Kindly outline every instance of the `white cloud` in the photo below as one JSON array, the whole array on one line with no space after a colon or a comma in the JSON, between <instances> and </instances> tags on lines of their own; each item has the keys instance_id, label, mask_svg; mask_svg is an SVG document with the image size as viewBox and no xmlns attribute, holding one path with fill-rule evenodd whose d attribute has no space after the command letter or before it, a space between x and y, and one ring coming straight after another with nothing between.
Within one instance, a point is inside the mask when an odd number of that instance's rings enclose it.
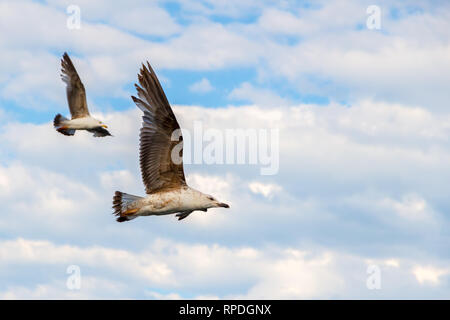
<instances>
[{"instance_id":1,"label":"white cloud","mask_svg":"<svg viewBox=\"0 0 450 320\"><path fill-rule=\"evenodd\" d=\"M233 186L232 178L228 177L227 179L223 179L223 177L217 176L209 176L200 174L188 174L187 180L189 184L196 188L200 190L204 190L204 192L214 194L220 194L225 197L231 195Z\"/></svg>"},{"instance_id":2,"label":"white cloud","mask_svg":"<svg viewBox=\"0 0 450 320\"><path fill-rule=\"evenodd\" d=\"M211 127L221 130L232 128L280 128L280 173L270 180L259 182L258 173L250 167L230 166L186 166L188 183L232 205L232 210L248 201L254 202L259 197L253 192L261 192L268 197L280 190L275 185L283 189L272 205L255 204L255 210L269 211L281 205L286 212L295 212L295 206L307 205L310 210L330 210L323 207L336 202L331 195L336 192L342 195L337 200L353 210L371 212L381 219L400 227L404 221L428 221L433 224L416 224L420 226L438 226L442 221L441 209L433 205L437 198L445 203L446 195L443 187L446 183L450 154L447 146L448 116L434 116L422 109L365 101L352 107L333 105L322 107L303 105L285 109L250 107L211 109L207 108L174 106L175 111L182 127L190 129L194 121L201 121L206 129ZM22 162L13 164L26 175L18 181L35 181L20 186L21 194L28 191L35 195L33 188L40 188L51 203L60 201L61 206L75 195L83 196L79 188L73 193L71 184L90 185L87 189L100 199L94 206L105 212L104 205L108 208L114 191L118 190L141 195L143 190L138 163L138 136L140 125L140 111L134 110L96 115L110 125L115 138L98 140L82 132L68 139L54 131L50 123L40 125L9 123L0 135L2 149L15 154ZM0 186L5 185L4 197L16 194L9 185L14 173L5 167ZM56 177L39 187L41 177L54 172ZM248 185L255 182L263 183L266 187L251 190ZM220 212L227 223L234 223L230 215ZM416 172L427 172L429 179L422 179ZM214 215L194 215L213 221ZM28 201L31 209L36 198L31 197ZM56 181L68 179L71 183L62 184ZM400 219L396 220L389 219L394 215Z\"/></svg>"},{"instance_id":3,"label":"white cloud","mask_svg":"<svg viewBox=\"0 0 450 320\"><path fill-rule=\"evenodd\" d=\"M84 248L69 246L58 246L46 241L35 241L19 239L12 241L0 241L0 266L5 267L19 263L34 265L38 264L47 266L48 270L64 269L66 265L76 262L81 266L81 290L75 296L90 296L94 293L100 294L96 297L120 296L122 289L126 295L134 290L124 289L125 283L134 285L138 292L149 285L155 288L162 285L173 290L199 287L204 289L203 295L212 298L209 291L218 286L227 286L244 281L252 287L246 294L244 298L294 298L317 297L322 294L327 295L338 292L344 285L344 280L339 278L334 267L337 256L331 253L313 254L292 249L271 253L251 248L227 248L219 246L192 245L163 241L157 241L144 251L137 253L131 253L121 250L97 247ZM75 293L65 288L65 273L53 272L47 276L50 284L40 284L34 288L16 287L2 293L3 298L52 298L58 294L62 297L69 298ZM180 295L173 291L169 294L163 294L150 290L145 294L158 299L180 299ZM83 276L90 273L91 267L102 271L102 278L97 279L100 272L94 272L95 276ZM239 295L229 294L228 298L243 298ZM113 283L108 280L111 274L115 275ZM95 282L103 291L96 292Z\"/></svg>"},{"instance_id":4,"label":"white cloud","mask_svg":"<svg viewBox=\"0 0 450 320\"><path fill-rule=\"evenodd\" d=\"M450 274L450 270L446 269L438 268L431 266L418 266L414 268L412 272L420 284L425 284L438 285L440 282L440 278L445 275Z\"/></svg>"},{"instance_id":5,"label":"white cloud","mask_svg":"<svg viewBox=\"0 0 450 320\"><path fill-rule=\"evenodd\" d=\"M258 105L265 106L277 107L286 106L291 104L288 99L283 98L279 96L273 92L267 89L256 88L251 83L245 82L238 87L234 89L229 93L228 98L235 100L242 100L253 103Z\"/></svg>"},{"instance_id":6,"label":"white cloud","mask_svg":"<svg viewBox=\"0 0 450 320\"><path fill-rule=\"evenodd\" d=\"M424 199L417 195L413 194L408 194L403 197L401 201L397 201L389 199L385 199L384 203L389 206L392 206L397 214L406 219L410 219L414 221L422 221L434 218L433 217L433 213L428 204Z\"/></svg>"},{"instance_id":7,"label":"white cloud","mask_svg":"<svg viewBox=\"0 0 450 320\"><path fill-rule=\"evenodd\" d=\"M304 21L290 12L272 8L264 10L258 21L258 25L264 30L270 33L294 35L303 34L307 31L311 31L312 24L309 24Z\"/></svg>"},{"instance_id":8,"label":"white cloud","mask_svg":"<svg viewBox=\"0 0 450 320\"><path fill-rule=\"evenodd\" d=\"M96 1L96 2L81 0L75 4L80 7L82 26L84 22L91 23L96 21L100 21L118 28L134 32L145 35L164 36L169 36L180 31L180 27L168 13L167 11L160 7L156 1L143 1L139 0L127 1L116 1L112 7L108 1ZM67 7L73 3L70 1L46 1L50 4L60 10L65 11ZM150 21L152 23L142 23Z\"/></svg>"},{"instance_id":9,"label":"white cloud","mask_svg":"<svg viewBox=\"0 0 450 320\"><path fill-rule=\"evenodd\" d=\"M30 300L53 299L51 300L72 299L82 300L91 299L97 299L103 296L107 293L109 297L123 298L127 285L124 283L119 283L110 279L107 280L100 278L85 276L82 279L82 290L71 290L67 289L65 281L53 281L43 284L37 284L34 286L10 286L5 290L0 292L0 299L5 300L14 300L23 299Z\"/></svg>"},{"instance_id":10,"label":"white cloud","mask_svg":"<svg viewBox=\"0 0 450 320\"><path fill-rule=\"evenodd\" d=\"M110 188L112 185L119 189L130 189L136 184L136 180L140 178L133 175L130 171L126 170L119 170L117 171L113 171L103 172L100 176L101 183L104 188Z\"/></svg>"},{"instance_id":11,"label":"white cloud","mask_svg":"<svg viewBox=\"0 0 450 320\"><path fill-rule=\"evenodd\" d=\"M195 93L207 93L213 90L214 90L214 88L211 84L207 78L203 78L199 81L194 83L190 86L189 85L189 90Z\"/></svg>"},{"instance_id":12,"label":"white cloud","mask_svg":"<svg viewBox=\"0 0 450 320\"><path fill-rule=\"evenodd\" d=\"M449 97L446 85L450 68L448 42L450 35L447 28L450 9L444 3L436 10L421 2L413 5L424 8L423 12L395 19L383 14L383 33L356 28L366 23L366 6L358 2L330 1L311 8L300 8L290 4L270 4L250 1L233 7L228 3L194 4L190 1L182 1L181 6L187 9L187 25L181 27L164 9L154 2L135 1L131 10L127 1L110 6L103 1L94 4L84 1L79 4L84 18L81 30L66 29L66 3L54 3L50 6L24 1L2 3L0 29L11 35L1 46L2 78L9 79L7 87L0 91L5 98L14 100L24 106L44 110L48 101L34 101L35 94L54 103L62 103L61 86L57 75L58 63L54 55L47 50L76 52L84 59L78 63L83 71L82 77L88 85L88 95L127 96L122 87L134 82L137 64L150 58L156 68L177 68L187 70L216 70L233 67L253 68L258 74L258 81L268 85L277 80L302 94L313 94L330 97L337 100L354 101L364 98L375 98L380 101L401 102L409 105L418 104L434 110L446 110ZM236 98L264 104L284 104L288 101L274 93L246 83L235 89ZM250 23L220 23L209 20L208 16L220 13L221 16L239 17L259 13L258 20ZM139 35L155 35L164 37L163 41L145 39ZM28 66L16 66L18 61L29 61ZM294 41L280 39L280 35L292 36ZM392 4L386 3L383 7L389 10ZM406 10L404 6L397 6L399 11ZM147 19L151 19L152 25L144 23ZM195 12L206 16L200 18Z\"/></svg>"},{"instance_id":13,"label":"white cloud","mask_svg":"<svg viewBox=\"0 0 450 320\"><path fill-rule=\"evenodd\" d=\"M250 190L254 193L256 194L260 194L267 198L272 198L275 193L280 192L282 188L278 185L274 184L266 184L258 182L251 182L249 185Z\"/></svg>"},{"instance_id":14,"label":"white cloud","mask_svg":"<svg viewBox=\"0 0 450 320\"><path fill-rule=\"evenodd\" d=\"M250 13L254 13L258 11L261 11L264 6L268 4L273 4L272 2L265 0L214 0L197 1L193 0L179 0L177 1L185 11L205 15L216 15L221 16L238 18L244 16L244 17Z\"/></svg>"},{"instance_id":15,"label":"white cloud","mask_svg":"<svg viewBox=\"0 0 450 320\"><path fill-rule=\"evenodd\" d=\"M399 261L395 259L389 259L385 261L385 264L390 267L393 267L398 268L400 265Z\"/></svg>"},{"instance_id":16,"label":"white cloud","mask_svg":"<svg viewBox=\"0 0 450 320\"><path fill-rule=\"evenodd\" d=\"M19 264L32 266L37 270L45 270L37 284L10 286L0 292L0 296L5 299L100 298L140 297L144 296L156 299L171 299L192 298L180 295L179 291L198 292L193 298L259 299L275 299L371 297L372 291L366 289L366 263L363 258L321 249L306 251L295 248L263 247L258 249L250 247L241 247L231 248L218 245L188 244L160 239L148 242L143 250L135 252L96 246L82 247L63 245L56 245L50 242L17 239L6 241L0 241L0 268L7 269ZM401 284L409 278L411 261L401 260L404 267L382 268L384 291ZM420 297L423 292L418 285L431 281L435 286L439 284L437 279L446 273L434 268L414 269L419 284L407 283L407 288L419 289L413 297ZM77 263L81 269L81 290L68 290L66 286L66 275L63 271L72 263ZM10 279L23 276L22 271L10 273ZM213 294L219 287L222 294L217 295ZM348 264L352 265L354 269L348 269Z\"/></svg>"},{"instance_id":17,"label":"white cloud","mask_svg":"<svg viewBox=\"0 0 450 320\"><path fill-rule=\"evenodd\" d=\"M334 249L354 241L362 246L377 246L382 264L402 279L400 285L411 286L411 296L421 296L408 278L412 264L422 265L427 260L446 261L429 253L427 243L446 240L435 231L448 225L435 201L446 203L447 176L450 153L445 136L448 120L446 116L435 116L420 109L402 106L389 107L366 101L359 105L348 107L333 105L322 107L303 105L284 109L249 107L213 109L175 105L174 110L183 127L189 127L198 120L217 129L276 127L280 129L280 173L263 181L258 178L258 171L236 166L186 166L187 181L191 185L232 205L230 209L196 213L181 223L171 217L142 217L126 224L117 224L111 215L111 199L115 189L143 196L143 190L138 163L138 135L141 119L137 110L97 115L108 123L116 136L108 140L99 140L82 133L68 138L55 132L50 123L40 125L9 123L1 133L0 145L20 159L0 167L0 199L4 206L0 227L6 235L22 234L23 240L2 241L0 259L9 267L12 263L30 267L50 264L63 270L71 263L103 273L88 275L105 282L100 288L107 288L110 277L114 277L113 286L122 288L123 279L133 279L133 290L117 289L121 294L107 295L108 289L79 293L91 297L141 297L144 293L153 297L184 297L178 291L181 286L189 286L197 296L303 298L368 296L365 287L365 258L352 246L347 246L343 257ZM6 297L57 296L60 278L50 274L40 282L22 282L20 274L0 289ZM361 264L361 275L356 280L347 274L354 266L345 266L350 254ZM401 296L395 283L385 291L384 297ZM355 292L349 287L362 282L362 290ZM312 248L296 245L304 241L314 244ZM328 248L314 252L317 242ZM426 179L414 174L422 171L428 172ZM412 129L403 124L406 118L413 124ZM52 239L56 241L33 241L32 238ZM366 129L383 124L383 130ZM433 128L432 134L416 128ZM149 238L165 240L148 243ZM391 242L392 236L398 240L394 247ZM414 246L414 254L408 254L410 246ZM210 283L213 278L224 282ZM269 247L260 247L261 240ZM219 295L217 287L224 287Z\"/></svg>"},{"instance_id":18,"label":"white cloud","mask_svg":"<svg viewBox=\"0 0 450 320\"><path fill-rule=\"evenodd\" d=\"M150 298L160 300L179 300L183 298L178 294L177 293L161 294L157 292L155 292L149 291L151 292L146 292L146 296L147 294Z\"/></svg>"}]
</instances>

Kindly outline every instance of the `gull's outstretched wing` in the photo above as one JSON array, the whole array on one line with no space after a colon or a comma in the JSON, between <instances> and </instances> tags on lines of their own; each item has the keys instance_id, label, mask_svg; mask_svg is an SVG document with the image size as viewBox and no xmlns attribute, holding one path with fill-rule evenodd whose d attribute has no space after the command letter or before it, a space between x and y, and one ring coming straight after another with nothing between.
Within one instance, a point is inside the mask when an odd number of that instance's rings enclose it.
<instances>
[{"instance_id":1,"label":"gull's outstretched wing","mask_svg":"<svg viewBox=\"0 0 450 320\"><path fill-rule=\"evenodd\" d=\"M147 195L165 189L177 188L186 185L182 160L182 140L181 131L177 136L180 141L172 141L172 133L176 130L180 130L179 125L162 88L150 64L147 62L147 67L143 64L138 77L140 86L136 84L138 98L132 96L133 100L140 109L144 112L143 119L143 124L140 135L140 164L143 181L146 188ZM174 162L172 158L172 149L178 145L176 154L180 157Z\"/></svg>"},{"instance_id":2,"label":"gull's outstretched wing","mask_svg":"<svg viewBox=\"0 0 450 320\"><path fill-rule=\"evenodd\" d=\"M85 117L90 115L88 110L85 90L84 86L70 58L67 53L64 53L63 57L61 60L62 72L61 76L62 80L66 83L66 88L67 98L72 119L80 118Z\"/></svg>"}]
</instances>

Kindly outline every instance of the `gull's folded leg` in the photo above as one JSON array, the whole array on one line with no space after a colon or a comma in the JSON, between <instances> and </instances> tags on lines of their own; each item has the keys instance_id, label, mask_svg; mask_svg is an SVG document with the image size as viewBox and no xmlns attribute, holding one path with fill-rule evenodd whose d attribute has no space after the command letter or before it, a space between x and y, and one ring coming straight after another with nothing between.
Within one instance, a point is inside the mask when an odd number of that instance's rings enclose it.
<instances>
[{"instance_id":1,"label":"gull's folded leg","mask_svg":"<svg viewBox=\"0 0 450 320\"><path fill-rule=\"evenodd\" d=\"M176 218L177 216L179 221L184 219L192 213L194 211L183 211L181 212L177 214L176 213Z\"/></svg>"}]
</instances>

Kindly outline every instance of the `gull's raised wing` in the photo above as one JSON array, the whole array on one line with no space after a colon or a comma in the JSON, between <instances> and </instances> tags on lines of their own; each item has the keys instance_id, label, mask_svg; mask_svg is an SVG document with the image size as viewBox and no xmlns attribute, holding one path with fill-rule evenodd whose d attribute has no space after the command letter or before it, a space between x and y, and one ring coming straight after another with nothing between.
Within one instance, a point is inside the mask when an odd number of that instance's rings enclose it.
<instances>
[{"instance_id":1,"label":"gull's raised wing","mask_svg":"<svg viewBox=\"0 0 450 320\"><path fill-rule=\"evenodd\" d=\"M85 117L90 115L88 110L85 90L84 86L70 58L67 53L64 53L63 57L61 60L62 72L61 76L62 80L66 83L66 90L67 98L72 119L80 118Z\"/></svg>"},{"instance_id":2,"label":"gull's raised wing","mask_svg":"<svg viewBox=\"0 0 450 320\"><path fill-rule=\"evenodd\" d=\"M146 188L147 195L161 190L175 188L186 185L182 160L182 137L180 131L178 137L181 141L172 141L172 133L176 130L180 130L179 125L162 88L158 79L148 61L147 66L143 65L138 76L140 86L136 84L138 98L132 96L133 100L140 109L144 112L143 119L143 124L140 135L140 164L143 181ZM177 150L181 160L174 162L171 157L173 148L178 145Z\"/></svg>"}]
</instances>

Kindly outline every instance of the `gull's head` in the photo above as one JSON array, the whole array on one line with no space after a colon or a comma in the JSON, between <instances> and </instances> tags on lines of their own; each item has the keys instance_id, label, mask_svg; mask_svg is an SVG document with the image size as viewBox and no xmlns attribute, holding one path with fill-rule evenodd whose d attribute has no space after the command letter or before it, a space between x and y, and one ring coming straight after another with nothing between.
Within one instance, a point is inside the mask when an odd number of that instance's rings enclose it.
<instances>
[{"instance_id":1,"label":"gull's head","mask_svg":"<svg viewBox=\"0 0 450 320\"><path fill-rule=\"evenodd\" d=\"M219 201L210 195L204 195L205 199L206 208L214 208L219 207L228 208L231 207L227 204Z\"/></svg>"},{"instance_id":2,"label":"gull's head","mask_svg":"<svg viewBox=\"0 0 450 320\"><path fill-rule=\"evenodd\" d=\"M107 125L100 121L98 121L99 126L106 129L109 127Z\"/></svg>"},{"instance_id":3,"label":"gull's head","mask_svg":"<svg viewBox=\"0 0 450 320\"><path fill-rule=\"evenodd\" d=\"M88 121L89 125L89 127L93 129L101 127L102 128L106 129L109 127L101 121L92 117L89 117L87 121Z\"/></svg>"}]
</instances>

